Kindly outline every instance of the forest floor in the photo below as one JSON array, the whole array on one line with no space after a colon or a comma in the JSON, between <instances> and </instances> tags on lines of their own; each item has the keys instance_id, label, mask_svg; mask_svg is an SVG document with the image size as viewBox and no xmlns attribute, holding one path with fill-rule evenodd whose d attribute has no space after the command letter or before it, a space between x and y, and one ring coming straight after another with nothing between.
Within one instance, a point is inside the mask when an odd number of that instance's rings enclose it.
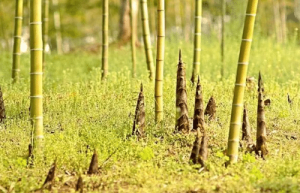
<instances>
[{"instance_id":1,"label":"forest floor","mask_svg":"<svg viewBox=\"0 0 300 193\"><path fill-rule=\"evenodd\" d=\"M252 130L252 136L255 141L257 101L257 82L259 70L261 71L265 89L265 97L271 99L271 105L265 108L266 117L268 154L265 161L255 157L254 153L246 154L244 149L240 148L238 163L225 168L224 164L228 158L224 154L227 144L233 93L239 48L239 41L228 40L226 48L225 71L222 81L220 73L221 68L219 42L211 39L204 39L202 52L201 81L205 106L211 95L217 100L217 119L207 123L207 133L209 137L209 156L206 162L207 170L200 170L188 162L195 137L193 133L186 135L174 134L176 73L178 60L178 48L182 49L183 60L186 64L187 80L191 77L193 48L191 43L182 42L175 44L175 40L167 40L166 51L164 85L164 122L156 125L154 119L154 84L148 81L143 47L137 51L137 79L131 79L131 55L129 47L109 49L109 77L105 83L101 82L101 56L81 52L63 55L47 55L44 79L44 120L45 140L43 154L36 156L34 167L27 167L28 146L30 142L31 130L29 118L29 54L21 55L21 82L11 85L11 53L2 54L0 60L0 84L4 95L7 118L6 125L0 127L0 192L28 192L37 190L41 187L52 164L57 158L57 168L53 192L75 192L75 186L80 174L83 178L84 192L237 192L300 192L300 69L300 47L292 44L278 45L271 41L258 38L253 44L248 75L255 78L254 83L247 86L244 100L247 107ZM128 138L132 128L136 101L141 81L143 82L146 108L146 139L140 140L134 137ZM98 152L99 165L105 162L98 175L88 176L87 172L94 149ZM187 86L189 115L192 119L194 103L195 89L189 82ZM292 104L288 104L287 93L291 96ZM111 158L106 163L105 160L112 154Z\"/></svg>"}]
</instances>

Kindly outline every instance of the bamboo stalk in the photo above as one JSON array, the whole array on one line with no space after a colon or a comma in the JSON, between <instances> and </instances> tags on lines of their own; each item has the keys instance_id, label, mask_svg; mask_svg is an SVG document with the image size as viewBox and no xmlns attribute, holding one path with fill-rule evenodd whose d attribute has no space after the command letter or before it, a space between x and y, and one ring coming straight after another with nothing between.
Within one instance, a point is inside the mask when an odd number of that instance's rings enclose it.
<instances>
[{"instance_id":1,"label":"bamboo stalk","mask_svg":"<svg viewBox=\"0 0 300 193\"><path fill-rule=\"evenodd\" d=\"M150 34L148 10L147 4L147 0L141 0L141 12L142 18L143 36L145 48L145 51L147 63L147 68L149 72L149 79L152 81L154 78L154 68L152 51Z\"/></svg>"},{"instance_id":2,"label":"bamboo stalk","mask_svg":"<svg viewBox=\"0 0 300 193\"><path fill-rule=\"evenodd\" d=\"M157 46L156 65L156 69L155 88L155 119L157 123L162 121L163 119L163 74L164 60L165 40L165 0L158 0L157 5L157 12L158 18L157 23L158 21L157 40Z\"/></svg>"},{"instance_id":3,"label":"bamboo stalk","mask_svg":"<svg viewBox=\"0 0 300 193\"><path fill-rule=\"evenodd\" d=\"M133 0L130 0L130 11L131 27L131 41L132 57L132 78L135 78L136 76L136 44L135 46L136 42L136 32L135 27L136 25L134 17L133 4L134 3Z\"/></svg>"},{"instance_id":4,"label":"bamboo stalk","mask_svg":"<svg viewBox=\"0 0 300 193\"><path fill-rule=\"evenodd\" d=\"M43 0L43 11L42 15L43 21L42 26L43 48L43 65L45 68L45 57L46 47L48 44L48 35L49 23L48 25L49 17L49 0Z\"/></svg>"},{"instance_id":5,"label":"bamboo stalk","mask_svg":"<svg viewBox=\"0 0 300 193\"><path fill-rule=\"evenodd\" d=\"M103 0L103 10L102 27L102 80L104 80L107 78L108 72L108 45L109 47L108 38L108 26L109 8L109 4L108 0Z\"/></svg>"},{"instance_id":6,"label":"bamboo stalk","mask_svg":"<svg viewBox=\"0 0 300 193\"><path fill-rule=\"evenodd\" d=\"M12 74L13 83L18 82L19 78L20 68L20 57L21 53L20 48L22 36L22 31L23 13L23 0L16 0L15 19L14 41L13 52Z\"/></svg>"},{"instance_id":7,"label":"bamboo stalk","mask_svg":"<svg viewBox=\"0 0 300 193\"><path fill-rule=\"evenodd\" d=\"M42 84L43 71L42 70L43 45L42 38L41 5L42 0L31 0L30 19L30 45L31 53L30 55L31 59L30 82L30 113L32 124L34 131L34 139L33 137L34 147L39 149L41 148L44 136L43 133L43 117Z\"/></svg>"},{"instance_id":8,"label":"bamboo stalk","mask_svg":"<svg viewBox=\"0 0 300 193\"><path fill-rule=\"evenodd\" d=\"M199 73L200 66L201 48L201 26L202 8L202 0L195 0L195 22L194 41L194 51L193 66L193 70L191 80L194 84Z\"/></svg>"},{"instance_id":9,"label":"bamboo stalk","mask_svg":"<svg viewBox=\"0 0 300 193\"><path fill-rule=\"evenodd\" d=\"M58 7L58 0L52 0L52 2L54 9L54 24L56 35L56 40L57 52L58 54L62 54L63 50L62 52L62 41L61 28L60 15Z\"/></svg>"},{"instance_id":10,"label":"bamboo stalk","mask_svg":"<svg viewBox=\"0 0 300 193\"><path fill-rule=\"evenodd\" d=\"M182 61L181 55L181 51L180 49L179 56L179 60L177 72L177 76L176 95L176 119L175 130L184 133L189 133L190 130L189 125L188 109L187 102L186 80L186 75L184 63Z\"/></svg>"},{"instance_id":11,"label":"bamboo stalk","mask_svg":"<svg viewBox=\"0 0 300 193\"><path fill-rule=\"evenodd\" d=\"M230 158L229 163L233 163L237 162L238 157L239 139L239 135L240 129L242 125L241 122L241 118L243 111L243 104L244 92L246 84L246 79L247 73L250 54L251 45L253 36L254 26L257 9L258 0L248 0L248 4L247 8L245 21L242 40L240 50L236 79L232 108L230 126L228 142L227 156Z\"/></svg>"}]
</instances>

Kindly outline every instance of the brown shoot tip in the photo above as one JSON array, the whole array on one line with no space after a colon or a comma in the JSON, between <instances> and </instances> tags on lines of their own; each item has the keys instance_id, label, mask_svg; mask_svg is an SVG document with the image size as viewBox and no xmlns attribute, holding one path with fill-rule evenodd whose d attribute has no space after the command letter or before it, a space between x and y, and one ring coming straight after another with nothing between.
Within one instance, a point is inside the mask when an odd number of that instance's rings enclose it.
<instances>
[{"instance_id":1,"label":"brown shoot tip","mask_svg":"<svg viewBox=\"0 0 300 193\"><path fill-rule=\"evenodd\" d=\"M179 63L182 63L182 58L181 49L179 49Z\"/></svg>"}]
</instances>

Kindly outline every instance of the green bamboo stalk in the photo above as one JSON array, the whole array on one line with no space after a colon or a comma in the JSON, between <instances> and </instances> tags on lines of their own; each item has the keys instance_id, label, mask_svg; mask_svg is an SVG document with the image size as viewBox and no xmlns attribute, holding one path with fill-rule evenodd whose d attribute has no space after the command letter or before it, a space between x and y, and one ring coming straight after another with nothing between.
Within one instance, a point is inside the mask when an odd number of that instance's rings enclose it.
<instances>
[{"instance_id":1,"label":"green bamboo stalk","mask_svg":"<svg viewBox=\"0 0 300 193\"><path fill-rule=\"evenodd\" d=\"M133 0L130 0L130 7L131 29L131 41L132 57L132 77L135 78L136 76L136 44L135 46L136 42L136 38L135 36L136 32L135 27L136 26L134 17L133 6L134 6L133 3L134 3Z\"/></svg>"},{"instance_id":2,"label":"green bamboo stalk","mask_svg":"<svg viewBox=\"0 0 300 193\"><path fill-rule=\"evenodd\" d=\"M104 80L107 78L108 70L108 45L109 47L108 40L108 27L109 5L108 0L103 0L103 14L102 31L102 80Z\"/></svg>"},{"instance_id":3,"label":"green bamboo stalk","mask_svg":"<svg viewBox=\"0 0 300 193\"><path fill-rule=\"evenodd\" d=\"M18 82L19 78L20 66L20 57L21 53L20 49L22 34L22 30L23 12L23 0L16 0L15 19L14 41L13 52L12 74L13 83L14 82Z\"/></svg>"},{"instance_id":4,"label":"green bamboo stalk","mask_svg":"<svg viewBox=\"0 0 300 193\"><path fill-rule=\"evenodd\" d=\"M52 0L52 2L54 9L54 24L56 35L56 40L57 52L58 54L62 54L62 40L61 29L60 14L58 8L58 0Z\"/></svg>"},{"instance_id":5,"label":"green bamboo stalk","mask_svg":"<svg viewBox=\"0 0 300 193\"><path fill-rule=\"evenodd\" d=\"M145 48L145 51L147 63L147 68L149 72L149 79L152 81L154 78L154 68L152 51L150 33L149 22L148 13L147 0L141 0L141 12L142 18L143 36Z\"/></svg>"},{"instance_id":6,"label":"green bamboo stalk","mask_svg":"<svg viewBox=\"0 0 300 193\"><path fill-rule=\"evenodd\" d=\"M42 68L43 48L42 35L41 8L42 0L31 0L30 3L31 7L30 12L30 46L31 52L30 56L31 60L30 81L30 113L32 124L34 131L33 144L37 149L41 149L44 136L43 133L43 107L42 94L42 78L43 73Z\"/></svg>"},{"instance_id":7,"label":"green bamboo stalk","mask_svg":"<svg viewBox=\"0 0 300 193\"><path fill-rule=\"evenodd\" d=\"M48 23L49 19L49 0L43 0L43 11L42 15L43 21L42 26L43 48L43 66L45 66L45 57L46 47L48 44L48 31L49 27Z\"/></svg>"},{"instance_id":8,"label":"green bamboo stalk","mask_svg":"<svg viewBox=\"0 0 300 193\"><path fill-rule=\"evenodd\" d=\"M163 74L164 60L165 40L165 0L158 0L157 5L157 12L158 18L157 23L158 21L157 38L157 46L156 65L156 69L155 88L155 120L157 123L162 121L163 119Z\"/></svg>"},{"instance_id":9,"label":"green bamboo stalk","mask_svg":"<svg viewBox=\"0 0 300 193\"><path fill-rule=\"evenodd\" d=\"M247 73L250 54L251 45L253 36L254 26L257 9L258 0L248 0L248 4L247 8L245 21L243 35L240 50L236 79L232 108L230 127L228 142L227 156L228 156L230 160L229 163L233 163L237 162L238 157L239 139L239 135L240 129L242 125L241 122L241 118L243 111L243 104L244 92L246 84L246 79Z\"/></svg>"},{"instance_id":10,"label":"green bamboo stalk","mask_svg":"<svg viewBox=\"0 0 300 193\"><path fill-rule=\"evenodd\" d=\"M201 26L202 8L202 0L195 0L195 23L194 42L194 51L193 66L193 70L191 80L194 84L199 73L200 66L201 48Z\"/></svg>"}]
</instances>

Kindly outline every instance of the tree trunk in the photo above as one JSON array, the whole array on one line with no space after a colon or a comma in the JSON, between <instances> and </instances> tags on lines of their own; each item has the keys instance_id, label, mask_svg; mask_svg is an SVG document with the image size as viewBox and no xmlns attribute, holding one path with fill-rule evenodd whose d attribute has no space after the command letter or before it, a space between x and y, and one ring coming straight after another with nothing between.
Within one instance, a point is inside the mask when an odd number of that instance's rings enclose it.
<instances>
[{"instance_id":1,"label":"tree trunk","mask_svg":"<svg viewBox=\"0 0 300 193\"><path fill-rule=\"evenodd\" d=\"M121 46L127 43L131 40L131 33L130 10L130 0L121 0L120 19L120 24L119 22L120 27L120 30L118 38L119 42L119 43ZM139 41L138 43L137 33L138 29L137 31L138 7L138 0L132 0L133 8L133 20L135 24L134 28L136 40L136 45L140 45Z\"/></svg>"}]
</instances>

